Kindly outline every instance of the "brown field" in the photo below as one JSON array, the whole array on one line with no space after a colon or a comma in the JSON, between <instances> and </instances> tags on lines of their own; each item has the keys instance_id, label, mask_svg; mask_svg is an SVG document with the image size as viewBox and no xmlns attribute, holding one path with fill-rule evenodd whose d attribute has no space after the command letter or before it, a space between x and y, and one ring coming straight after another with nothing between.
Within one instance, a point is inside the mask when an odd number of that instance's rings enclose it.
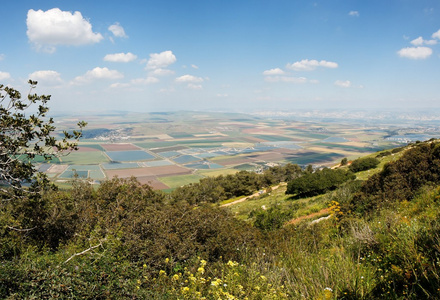
<instances>
[{"instance_id":1,"label":"brown field","mask_svg":"<svg viewBox=\"0 0 440 300\"><path fill-rule=\"evenodd\" d=\"M60 173L64 172L64 170L69 166L67 165L62 165L52 164L52 166L45 172L48 173Z\"/></svg>"},{"instance_id":2,"label":"brown field","mask_svg":"<svg viewBox=\"0 0 440 300\"><path fill-rule=\"evenodd\" d=\"M108 178L113 178L111 177L117 176L122 178L126 178L132 176L138 177L155 176L159 177L164 176L171 176L180 175L191 174L191 170L181 167L174 165L170 165L168 166L150 167L130 169L110 170L106 170L105 172Z\"/></svg>"},{"instance_id":3,"label":"brown field","mask_svg":"<svg viewBox=\"0 0 440 300\"><path fill-rule=\"evenodd\" d=\"M257 160L266 161L278 161L283 160L285 156L279 153L275 152L268 152L266 153L254 155L251 155L252 158Z\"/></svg>"},{"instance_id":4,"label":"brown field","mask_svg":"<svg viewBox=\"0 0 440 300\"><path fill-rule=\"evenodd\" d=\"M101 151L101 150L94 148L81 146L79 147L78 148L77 152L92 152Z\"/></svg>"},{"instance_id":5,"label":"brown field","mask_svg":"<svg viewBox=\"0 0 440 300\"><path fill-rule=\"evenodd\" d=\"M118 143L116 144L101 144L102 147L107 151L122 151L137 150L141 150L141 148L129 143Z\"/></svg>"},{"instance_id":6,"label":"brown field","mask_svg":"<svg viewBox=\"0 0 440 300\"><path fill-rule=\"evenodd\" d=\"M137 177L137 180L142 184L147 184L156 190L168 189L169 187L163 183L158 180L155 176L143 176L141 177Z\"/></svg>"}]
</instances>

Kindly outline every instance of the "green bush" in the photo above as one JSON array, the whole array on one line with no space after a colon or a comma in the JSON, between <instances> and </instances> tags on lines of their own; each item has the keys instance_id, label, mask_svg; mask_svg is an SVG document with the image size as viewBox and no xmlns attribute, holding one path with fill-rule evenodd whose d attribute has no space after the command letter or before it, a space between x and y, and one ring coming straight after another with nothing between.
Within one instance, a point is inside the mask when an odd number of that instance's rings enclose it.
<instances>
[{"instance_id":1,"label":"green bush","mask_svg":"<svg viewBox=\"0 0 440 300\"><path fill-rule=\"evenodd\" d=\"M350 170L355 173L362 171L368 170L376 167L380 162L377 158L369 157L365 158L360 158L353 161L349 167Z\"/></svg>"}]
</instances>

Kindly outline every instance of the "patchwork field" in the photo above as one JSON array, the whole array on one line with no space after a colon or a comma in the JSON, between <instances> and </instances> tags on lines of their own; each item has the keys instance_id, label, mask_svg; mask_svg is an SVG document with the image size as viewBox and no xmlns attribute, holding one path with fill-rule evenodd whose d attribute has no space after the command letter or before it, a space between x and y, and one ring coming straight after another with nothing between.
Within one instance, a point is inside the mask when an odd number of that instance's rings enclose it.
<instances>
[{"instance_id":1,"label":"patchwork field","mask_svg":"<svg viewBox=\"0 0 440 300\"><path fill-rule=\"evenodd\" d=\"M241 170L260 170L275 164L295 163L305 167L308 163L317 166L332 166L339 163L342 158L354 159L365 154L401 145L401 141L413 137L438 137L439 132L429 128L430 135L420 133L420 128L363 123L342 124L334 122L298 121L285 118L272 119L240 114L185 112L172 113L150 114L128 114L81 118L89 123L77 151L49 162L38 160L40 170L47 173L54 182L64 182L75 177L87 178L98 183L103 180L117 176L123 178L133 176L157 189L169 190L188 183L195 182L204 177L235 173ZM73 123L71 119L58 127L62 130L69 130Z\"/></svg>"}]
</instances>

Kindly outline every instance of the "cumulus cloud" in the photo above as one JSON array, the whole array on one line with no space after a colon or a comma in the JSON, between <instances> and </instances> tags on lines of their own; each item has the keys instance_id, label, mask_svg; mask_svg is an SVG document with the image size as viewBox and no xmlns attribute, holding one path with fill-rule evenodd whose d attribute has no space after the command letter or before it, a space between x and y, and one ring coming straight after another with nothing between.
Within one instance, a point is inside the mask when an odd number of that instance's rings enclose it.
<instances>
[{"instance_id":1,"label":"cumulus cloud","mask_svg":"<svg viewBox=\"0 0 440 300\"><path fill-rule=\"evenodd\" d=\"M199 69L199 67L197 65L193 64L190 66L195 69Z\"/></svg>"},{"instance_id":2,"label":"cumulus cloud","mask_svg":"<svg viewBox=\"0 0 440 300\"><path fill-rule=\"evenodd\" d=\"M123 27L118 23L116 23L114 24L109 26L108 29L108 30L112 32L115 37L127 38L128 37L125 32Z\"/></svg>"},{"instance_id":3,"label":"cumulus cloud","mask_svg":"<svg viewBox=\"0 0 440 300\"><path fill-rule=\"evenodd\" d=\"M307 78L303 77L298 77L280 76L267 76L266 78L265 76L265 81L270 82L283 82L299 84L307 83L308 82Z\"/></svg>"},{"instance_id":4,"label":"cumulus cloud","mask_svg":"<svg viewBox=\"0 0 440 300\"><path fill-rule=\"evenodd\" d=\"M322 60L321 61L304 59L304 60L299 61L291 64L287 64L285 68L291 69L297 71L312 71L319 67L332 68L338 68L338 63Z\"/></svg>"},{"instance_id":5,"label":"cumulus cloud","mask_svg":"<svg viewBox=\"0 0 440 300\"><path fill-rule=\"evenodd\" d=\"M11 77L10 74L11 73L5 72L0 71L0 81L8 79Z\"/></svg>"},{"instance_id":6,"label":"cumulus cloud","mask_svg":"<svg viewBox=\"0 0 440 300\"><path fill-rule=\"evenodd\" d=\"M0 61L2 61L4 59L5 55L4 54L0 54Z\"/></svg>"},{"instance_id":7,"label":"cumulus cloud","mask_svg":"<svg viewBox=\"0 0 440 300\"><path fill-rule=\"evenodd\" d=\"M41 83L51 85L58 84L62 83L61 75L57 72L52 70L40 70L29 74L29 79L41 82Z\"/></svg>"},{"instance_id":8,"label":"cumulus cloud","mask_svg":"<svg viewBox=\"0 0 440 300\"><path fill-rule=\"evenodd\" d=\"M263 73L263 75L282 75L286 73L281 69L279 68L273 68L275 69L265 70Z\"/></svg>"},{"instance_id":9,"label":"cumulus cloud","mask_svg":"<svg viewBox=\"0 0 440 300\"><path fill-rule=\"evenodd\" d=\"M176 62L177 61L176 57L170 50L159 53L154 53L150 54L150 58L147 63L147 69L151 69L164 68Z\"/></svg>"},{"instance_id":10,"label":"cumulus cloud","mask_svg":"<svg viewBox=\"0 0 440 300\"><path fill-rule=\"evenodd\" d=\"M437 44L437 41L435 40L424 40L421 36L409 42L415 46L420 46L424 44L427 45L433 45Z\"/></svg>"},{"instance_id":11,"label":"cumulus cloud","mask_svg":"<svg viewBox=\"0 0 440 300\"><path fill-rule=\"evenodd\" d=\"M171 70L167 69L158 68L156 69L152 70L154 71L149 72L149 74L157 76L165 76L174 74L175 72Z\"/></svg>"},{"instance_id":12,"label":"cumulus cloud","mask_svg":"<svg viewBox=\"0 0 440 300\"><path fill-rule=\"evenodd\" d=\"M108 54L104 57L104 61L117 62L124 62L124 63L133 61L133 60L137 59L137 56L129 52L127 53L122 53Z\"/></svg>"},{"instance_id":13,"label":"cumulus cloud","mask_svg":"<svg viewBox=\"0 0 440 300\"><path fill-rule=\"evenodd\" d=\"M175 79L176 82L187 82L194 83L203 82L204 80L203 78L194 76L192 75L187 75L189 74L178 77L178 78Z\"/></svg>"},{"instance_id":14,"label":"cumulus cloud","mask_svg":"<svg viewBox=\"0 0 440 300\"><path fill-rule=\"evenodd\" d=\"M433 52L431 48L427 47L406 47L408 48L403 48L397 52L400 57L402 57L412 59L425 59L429 57L432 53Z\"/></svg>"},{"instance_id":15,"label":"cumulus cloud","mask_svg":"<svg viewBox=\"0 0 440 300\"><path fill-rule=\"evenodd\" d=\"M96 79L118 79L123 78L123 74L119 72L116 70L109 70L109 69L105 67L103 68L97 67L93 69L86 72L86 74L79 76L74 79L74 83L78 84L87 83Z\"/></svg>"},{"instance_id":16,"label":"cumulus cloud","mask_svg":"<svg viewBox=\"0 0 440 300\"><path fill-rule=\"evenodd\" d=\"M60 45L72 45L77 46L81 45L97 43L101 41L104 37L99 33L94 33L92 30L92 26L89 21L83 18L82 14L78 11L72 13L68 11L62 11L58 8L54 8L47 11L40 10L36 11L32 9L28 11L26 23L27 23L27 34L29 41L35 45L38 50L43 50L51 53L56 50L55 46Z\"/></svg>"},{"instance_id":17,"label":"cumulus cloud","mask_svg":"<svg viewBox=\"0 0 440 300\"><path fill-rule=\"evenodd\" d=\"M337 86L345 88L348 88L352 86L352 83L348 80L344 81L340 80L336 80L334 84Z\"/></svg>"},{"instance_id":18,"label":"cumulus cloud","mask_svg":"<svg viewBox=\"0 0 440 300\"><path fill-rule=\"evenodd\" d=\"M438 31L432 34L432 38L440 39L440 28Z\"/></svg>"},{"instance_id":19,"label":"cumulus cloud","mask_svg":"<svg viewBox=\"0 0 440 300\"><path fill-rule=\"evenodd\" d=\"M348 16L359 17L359 15L360 15L358 11L351 11L347 14L350 15Z\"/></svg>"}]
</instances>

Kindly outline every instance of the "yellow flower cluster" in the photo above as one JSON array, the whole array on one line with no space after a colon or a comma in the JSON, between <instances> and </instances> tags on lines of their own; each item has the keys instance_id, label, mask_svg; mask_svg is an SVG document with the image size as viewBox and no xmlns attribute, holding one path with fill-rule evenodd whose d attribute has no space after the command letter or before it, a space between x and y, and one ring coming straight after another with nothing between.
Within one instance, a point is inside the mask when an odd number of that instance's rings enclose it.
<instances>
[{"instance_id":1,"label":"yellow flower cluster","mask_svg":"<svg viewBox=\"0 0 440 300\"><path fill-rule=\"evenodd\" d=\"M167 275L165 270L160 271L157 278L152 279L147 286L155 285L156 287L165 286L170 290L177 299L226 299L230 300L241 299L288 299L288 295L284 290L284 285L276 288L270 283L267 277L257 272L247 270L237 262L230 260L224 264L216 265L210 269L207 261L199 258L199 262L195 272L191 272L189 268L185 268L183 272ZM213 272L220 275L213 277L207 276ZM143 285L138 281L136 287L137 290ZM169 258L164 261L169 264Z\"/></svg>"}]
</instances>

